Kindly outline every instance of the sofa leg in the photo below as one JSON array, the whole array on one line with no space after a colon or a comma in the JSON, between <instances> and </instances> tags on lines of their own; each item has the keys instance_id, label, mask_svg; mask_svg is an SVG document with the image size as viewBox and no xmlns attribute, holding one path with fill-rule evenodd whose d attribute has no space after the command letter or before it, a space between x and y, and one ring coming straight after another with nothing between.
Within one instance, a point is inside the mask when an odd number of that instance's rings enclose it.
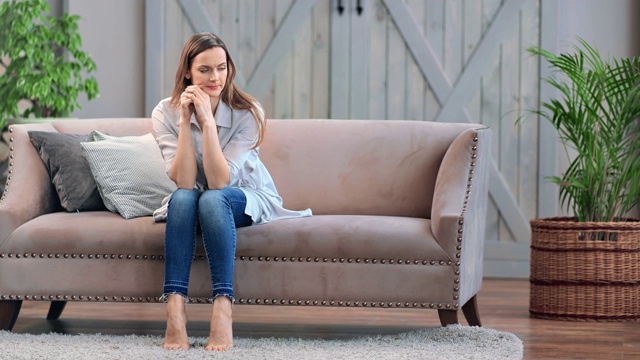
<instances>
[{"instance_id":1,"label":"sofa leg","mask_svg":"<svg viewBox=\"0 0 640 360\"><path fill-rule=\"evenodd\" d=\"M458 324L457 311L458 310L444 310L438 309L438 313L440 320L442 326L446 326L452 324Z\"/></svg>"},{"instance_id":2,"label":"sofa leg","mask_svg":"<svg viewBox=\"0 0 640 360\"><path fill-rule=\"evenodd\" d=\"M470 326L482 326L479 315L477 304L477 295L475 295L470 299L462 306L462 310L465 317Z\"/></svg>"},{"instance_id":3,"label":"sofa leg","mask_svg":"<svg viewBox=\"0 0 640 360\"><path fill-rule=\"evenodd\" d=\"M22 304L22 300L0 300L0 330L4 330L11 331L18 317Z\"/></svg>"},{"instance_id":4,"label":"sofa leg","mask_svg":"<svg viewBox=\"0 0 640 360\"><path fill-rule=\"evenodd\" d=\"M480 321L478 309L477 304L477 295L475 295L465 303L462 307L462 311L467 321L470 326L482 326ZM446 326L452 324L458 324L457 311L455 310L445 310L439 309L438 313L442 326Z\"/></svg>"},{"instance_id":5,"label":"sofa leg","mask_svg":"<svg viewBox=\"0 0 640 360\"><path fill-rule=\"evenodd\" d=\"M56 320L59 318L63 311L65 307L67 302L65 301L52 301L50 307L47 317L47 320Z\"/></svg>"}]
</instances>

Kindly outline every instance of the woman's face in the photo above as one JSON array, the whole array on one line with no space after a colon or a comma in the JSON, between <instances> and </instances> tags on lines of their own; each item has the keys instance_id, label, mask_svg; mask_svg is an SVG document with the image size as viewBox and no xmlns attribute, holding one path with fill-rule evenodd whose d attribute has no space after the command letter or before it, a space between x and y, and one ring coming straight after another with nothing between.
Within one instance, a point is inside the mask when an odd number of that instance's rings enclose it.
<instances>
[{"instance_id":1,"label":"woman's face","mask_svg":"<svg viewBox=\"0 0 640 360\"><path fill-rule=\"evenodd\" d=\"M213 99L219 99L220 95L226 84L228 71L225 50L219 47L215 47L204 51L193 58L192 65L186 75L187 79L191 79L192 84L200 86L201 89Z\"/></svg>"}]
</instances>

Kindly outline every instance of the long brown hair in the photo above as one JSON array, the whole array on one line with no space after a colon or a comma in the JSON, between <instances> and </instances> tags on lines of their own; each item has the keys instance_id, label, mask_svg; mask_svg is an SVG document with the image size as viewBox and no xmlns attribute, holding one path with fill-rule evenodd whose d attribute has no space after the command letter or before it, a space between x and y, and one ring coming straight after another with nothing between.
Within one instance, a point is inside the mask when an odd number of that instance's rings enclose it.
<instances>
[{"instance_id":1,"label":"long brown hair","mask_svg":"<svg viewBox=\"0 0 640 360\"><path fill-rule=\"evenodd\" d=\"M176 108L179 104L179 98L187 86L191 85L191 80L185 77L192 64L193 59L199 54L209 49L217 47L221 48L225 51L228 70L226 83L221 93L221 100L235 110L246 110L250 111L254 118L258 127L258 138L253 148L258 147L263 141L266 128L266 118L257 100L252 96L240 89L234 81L236 73L236 67L232 59L224 42L216 35L208 32L200 32L191 36L186 43L183 49L176 74L175 85L173 90L170 104Z\"/></svg>"}]
</instances>

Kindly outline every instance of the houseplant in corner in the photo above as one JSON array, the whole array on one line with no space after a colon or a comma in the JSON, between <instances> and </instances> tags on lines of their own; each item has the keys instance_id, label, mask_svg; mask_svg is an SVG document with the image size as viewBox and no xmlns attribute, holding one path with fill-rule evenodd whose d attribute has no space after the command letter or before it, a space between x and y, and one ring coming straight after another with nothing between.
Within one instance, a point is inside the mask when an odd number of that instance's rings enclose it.
<instances>
[{"instance_id":1,"label":"houseplant in corner","mask_svg":"<svg viewBox=\"0 0 640 360\"><path fill-rule=\"evenodd\" d=\"M640 222L624 216L640 203L640 136L638 125L640 114L640 58L615 58L605 61L597 50L580 38L579 44L573 47L572 52L556 55L539 48L530 49L531 52L545 58L555 72L545 80L558 92L559 98L543 102L540 109L533 112L554 125L571 164L561 177L553 177L552 181L560 185L560 203L574 216L532 220L530 313L533 317L568 320L622 321L640 319Z\"/></svg>"},{"instance_id":2,"label":"houseplant in corner","mask_svg":"<svg viewBox=\"0 0 640 360\"><path fill-rule=\"evenodd\" d=\"M60 18L49 16L50 8L47 0L10 0L0 3L0 100L0 130L6 130L7 123L20 122L34 122L39 118L65 117L79 107L78 98L79 94L84 92L89 100L94 99L98 94L98 86L94 77L87 75L96 69L96 64L87 53L81 50L81 37L78 30L79 17L64 13ZM7 168L6 159L8 155L6 140L0 140L4 143L0 145L0 187L4 185Z\"/></svg>"}]
</instances>

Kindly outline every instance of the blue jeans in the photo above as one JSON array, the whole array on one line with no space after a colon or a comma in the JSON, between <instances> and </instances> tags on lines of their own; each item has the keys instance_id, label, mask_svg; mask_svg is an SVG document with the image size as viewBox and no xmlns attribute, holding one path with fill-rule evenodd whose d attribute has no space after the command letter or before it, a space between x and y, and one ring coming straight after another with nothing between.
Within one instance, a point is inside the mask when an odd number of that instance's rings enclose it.
<instances>
[{"instance_id":1,"label":"blue jeans","mask_svg":"<svg viewBox=\"0 0 640 360\"><path fill-rule=\"evenodd\" d=\"M167 295L178 294L188 299L188 288L190 271L195 252L195 239L198 222L201 227L205 250L210 269L212 284L212 297L227 296L234 301L233 284L234 261L236 246L236 228L252 225L252 218L244 213L246 205L246 197L242 190L235 188L227 187L219 190L205 190L207 191L179 189L172 194L168 206L168 211L165 235L165 278L162 298L166 300Z\"/></svg>"}]
</instances>

